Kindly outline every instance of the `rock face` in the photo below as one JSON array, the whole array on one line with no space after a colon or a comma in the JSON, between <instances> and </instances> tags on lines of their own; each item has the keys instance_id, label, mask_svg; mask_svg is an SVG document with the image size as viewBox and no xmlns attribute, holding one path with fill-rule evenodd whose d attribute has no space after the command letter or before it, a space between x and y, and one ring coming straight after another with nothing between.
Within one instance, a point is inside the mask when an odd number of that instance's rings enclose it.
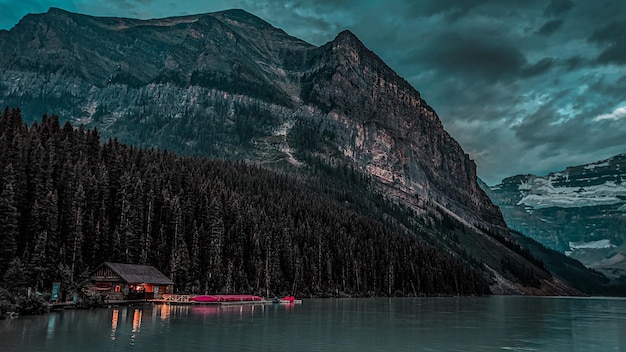
<instances>
[{"instance_id":1,"label":"rock face","mask_svg":"<svg viewBox=\"0 0 626 352\"><path fill-rule=\"evenodd\" d=\"M563 171L551 173L543 177L532 175L520 175L504 179L501 184L491 187L491 199L500 206L508 225L545 245L580 261L588 267L597 269L613 279L626 275L626 153L608 159L585 165L570 167Z\"/></svg>"},{"instance_id":2,"label":"rock face","mask_svg":"<svg viewBox=\"0 0 626 352\"><path fill-rule=\"evenodd\" d=\"M53 113L70 122L98 128L100 133L140 147L166 148L177 153L242 160L295 173L306 173L316 164L346 167L367 176L375 190L420 217L411 223L432 234L429 240L454 252L493 279L495 293L529 293L517 281L521 272L541 272L541 280L548 280L550 276L507 247L511 239L500 211L477 184L475 164L443 127L435 112L412 86L398 75L348 31L342 32L331 42L317 48L242 10L151 20L91 17L52 8L45 14L27 15L10 31L0 31L0 105L22 107L24 117L35 119L45 113ZM551 284L531 292L544 294L573 293L565 287ZM447 226L454 234L442 235L436 226Z\"/></svg>"}]
</instances>

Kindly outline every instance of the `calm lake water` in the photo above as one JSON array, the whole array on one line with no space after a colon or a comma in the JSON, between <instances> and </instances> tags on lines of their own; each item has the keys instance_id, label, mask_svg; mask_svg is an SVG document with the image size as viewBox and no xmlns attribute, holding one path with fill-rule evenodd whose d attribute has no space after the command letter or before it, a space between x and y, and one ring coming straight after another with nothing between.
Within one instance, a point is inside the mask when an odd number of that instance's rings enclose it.
<instances>
[{"instance_id":1,"label":"calm lake water","mask_svg":"<svg viewBox=\"0 0 626 352\"><path fill-rule=\"evenodd\" d=\"M69 310L46 315L0 320L0 351L296 351L626 351L626 299L511 297L494 296L474 298L310 299L300 305L192 306L147 305L89 310Z\"/></svg>"}]
</instances>

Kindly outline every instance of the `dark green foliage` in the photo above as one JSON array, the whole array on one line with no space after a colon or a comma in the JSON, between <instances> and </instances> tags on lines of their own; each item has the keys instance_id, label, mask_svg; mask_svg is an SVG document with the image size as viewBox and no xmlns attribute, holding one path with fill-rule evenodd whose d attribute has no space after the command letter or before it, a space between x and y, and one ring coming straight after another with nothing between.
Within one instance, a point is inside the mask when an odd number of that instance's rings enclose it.
<instances>
[{"instance_id":1,"label":"dark green foliage","mask_svg":"<svg viewBox=\"0 0 626 352\"><path fill-rule=\"evenodd\" d=\"M48 302L41 297L36 295L29 295L27 296L18 296L16 300L15 311L16 312L23 315L32 315L41 314L49 312L49 307Z\"/></svg>"},{"instance_id":2,"label":"dark green foliage","mask_svg":"<svg viewBox=\"0 0 626 352\"><path fill-rule=\"evenodd\" d=\"M4 317L7 314L15 311L14 300L13 296L6 288L0 287L0 319Z\"/></svg>"},{"instance_id":3,"label":"dark green foliage","mask_svg":"<svg viewBox=\"0 0 626 352\"><path fill-rule=\"evenodd\" d=\"M16 206L17 204L16 193L17 183L15 177L15 173L12 164L9 163L3 170L3 174L1 186L3 191L0 194L0 274L9 268L9 262L17 253L17 248L18 222L19 214Z\"/></svg>"},{"instance_id":4,"label":"dark green foliage","mask_svg":"<svg viewBox=\"0 0 626 352\"><path fill-rule=\"evenodd\" d=\"M19 285L47 289L53 281L60 281L64 290L78 289L87 272L104 261L152 264L173 279L179 292L198 293L254 293L266 295L295 294L299 296L436 295L485 294L489 289L482 276L458 259L411 236L398 234L378 220L361 216L343 204L351 204L347 194L342 198L333 193L312 192L310 186L280 174L240 163L193 158L182 158L166 151L143 150L126 146L112 139L100 146L98 133L66 125L61 128L56 117L47 117L27 129L19 119L19 111L7 111L0 117L0 137L6 152L0 156L0 168L14 165L16 185L13 191L17 223L17 233L11 259L18 258L19 262L12 270L23 270L29 273ZM343 167L335 169L347 179L360 179L353 169Z\"/></svg>"},{"instance_id":5,"label":"dark green foliage","mask_svg":"<svg viewBox=\"0 0 626 352\"><path fill-rule=\"evenodd\" d=\"M535 275L534 269L532 266L524 265L523 263L517 262L512 261L509 257L503 257L501 260L501 269L504 271L508 271L516 277L520 279L523 285L529 286L537 288L541 286L541 282L538 276Z\"/></svg>"},{"instance_id":6,"label":"dark green foliage","mask_svg":"<svg viewBox=\"0 0 626 352\"><path fill-rule=\"evenodd\" d=\"M490 232L489 234L497 240L508 248L512 250L516 253L522 256L523 258L532 263L539 268L543 270L547 270L544 263L541 259L534 256L528 248L521 248L520 244L510 239L508 239L501 235L494 233Z\"/></svg>"}]
</instances>

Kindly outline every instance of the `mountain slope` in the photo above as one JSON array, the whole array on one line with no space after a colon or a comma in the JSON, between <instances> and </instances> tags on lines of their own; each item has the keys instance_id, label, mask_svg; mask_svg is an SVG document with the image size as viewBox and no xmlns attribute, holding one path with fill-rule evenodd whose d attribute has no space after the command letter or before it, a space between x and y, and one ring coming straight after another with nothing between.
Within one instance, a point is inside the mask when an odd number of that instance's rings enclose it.
<instances>
[{"instance_id":1,"label":"mountain slope","mask_svg":"<svg viewBox=\"0 0 626 352\"><path fill-rule=\"evenodd\" d=\"M492 281L494 292L554 294L568 289L551 287L549 274L517 253L499 210L476 184L476 166L443 128L434 110L421 98L419 93L349 32L342 32L332 41L320 47L310 45L241 10L144 21L131 19L90 17L53 8L47 14L29 15L10 31L0 31L0 44L7 54L0 59L0 105L20 106L28 119L47 112L60 114L62 120L97 128L100 133L137 146L164 148L183 154L243 160L279 170L318 184L321 191L342 194L339 176L345 179L364 178L367 189L346 189L341 196L349 206L369 216L377 216L409 235L419 236L447 250L482 271ZM352 191L384 194L384 202L371 201L364 207L350 200ZM380 213L369 209L386 207L389 203L406 211Z\"/></svg>"},{"instance_id":2,"label":"mountain slope","mask_svg":"<svg viewBox=\"0 0 626 352\"><path fill-rule=\"evenodd\" d=\"M508 225L547 246L580 261L587 266L602 272L611 278L618 278L626 274L626 153L611 158L589 164L570 167L558 172L553 172L545 176L520 175L504 179L501 184L491 187L493 201L500 206Z\"/></svg>"}]
</instances>

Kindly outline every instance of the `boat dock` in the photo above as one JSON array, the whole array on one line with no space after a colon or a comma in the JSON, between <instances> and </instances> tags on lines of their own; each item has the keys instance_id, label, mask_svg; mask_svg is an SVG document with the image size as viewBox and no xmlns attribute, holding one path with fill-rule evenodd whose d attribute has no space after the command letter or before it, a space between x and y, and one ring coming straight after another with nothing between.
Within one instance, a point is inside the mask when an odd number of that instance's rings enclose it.
<instances>
[{"instance_id":1,"label":"boat dock","mask_svg":"<svg viewBox=\"0 0 626 352\"><path fill-rule=\"evenodd\" d=\"M171 304L198 305L243 305L266 304L301 304L303 300L297 300L291 296L291 298L287 297L280 299L267 300L259 296L245 295L178 295L173 294L169 295L163 295L163 298L147 300L154 303Z\"/></svg>"},{"instance_id":2,"label":"boat dock","mask_svg":"<svg viewBox=\"0 0 626 352\"><path fill-rule=\"evenodd\" d=\"M292 297L286 297L282 299L276 299L268 300L258 296L242 295L185 295L169 294L159 298L143 299L109 300L104 300L105 305L109 306L128 305L149 303L160 304L183 305L202 305L225 306L248 305L294 304L301 304L303 300L297 300ZM50 309L73 309L79 307L78 302L70 301L64 302L49 303Z\"/></svg>"}]
</instances>

